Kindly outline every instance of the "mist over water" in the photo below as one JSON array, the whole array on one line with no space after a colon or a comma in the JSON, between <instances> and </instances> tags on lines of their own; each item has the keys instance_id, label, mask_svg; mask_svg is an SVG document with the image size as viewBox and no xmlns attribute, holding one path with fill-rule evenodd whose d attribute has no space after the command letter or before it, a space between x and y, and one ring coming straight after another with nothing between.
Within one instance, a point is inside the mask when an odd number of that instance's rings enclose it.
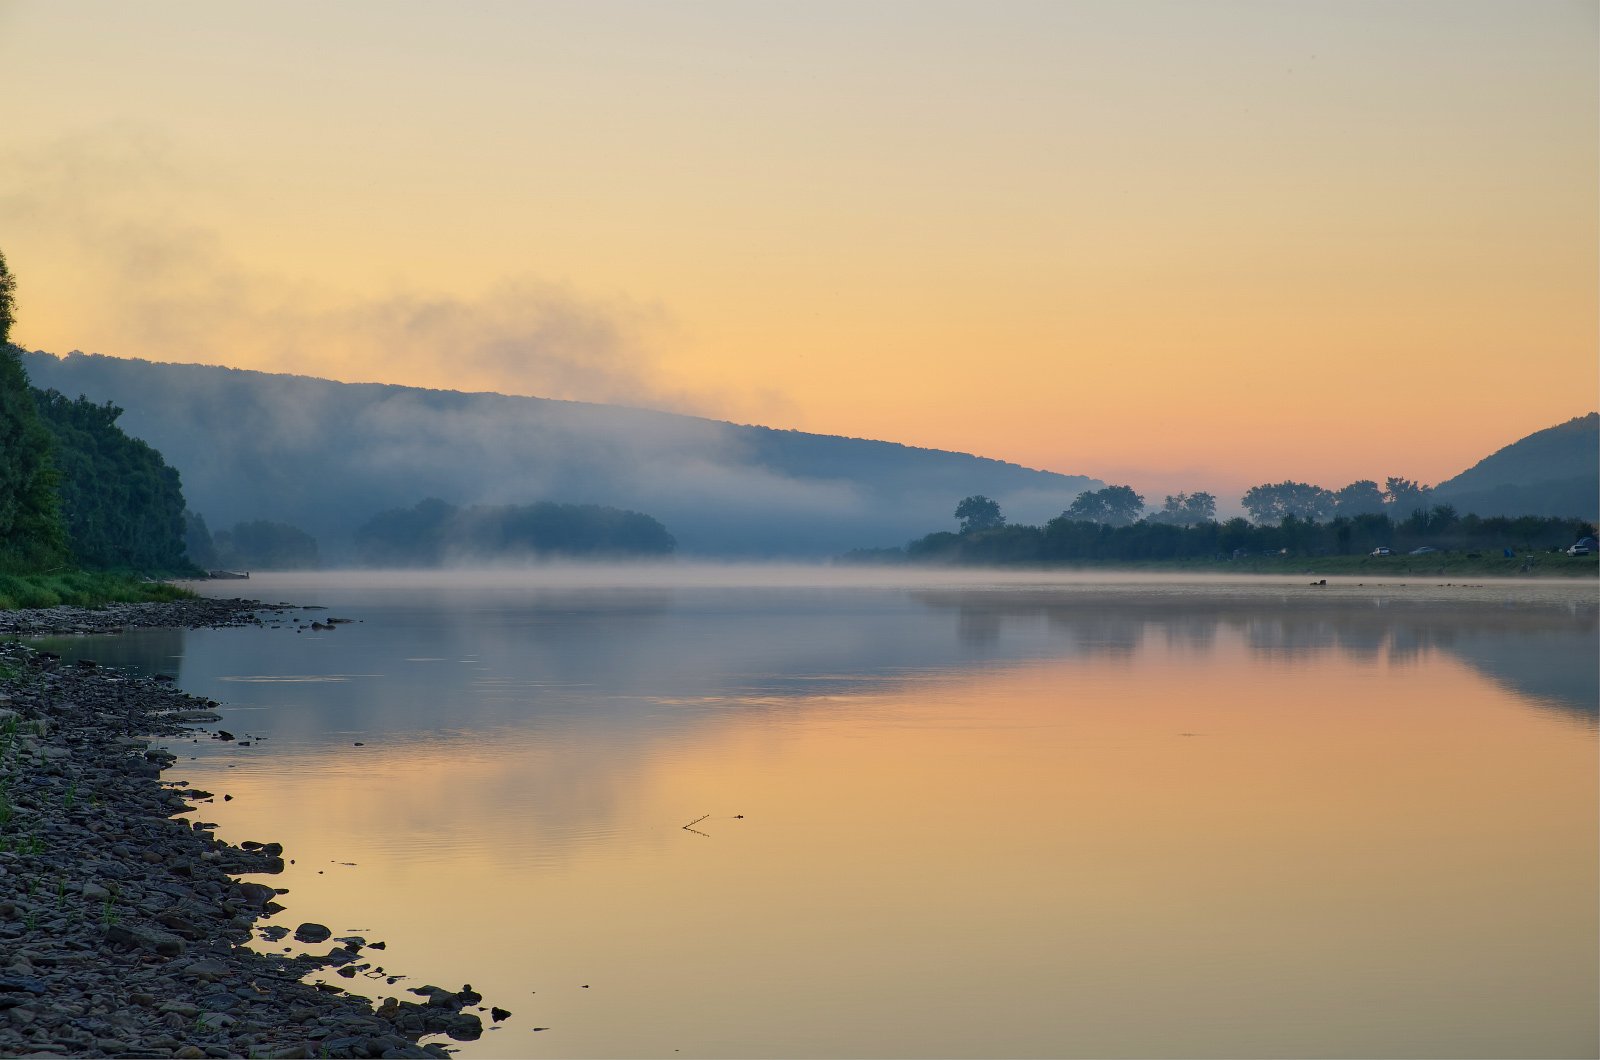
<instances>
[{"instance_id":1,"label":"mist over water","mask_svg":"<svg viewBox=\"0 0 1600 1060\"><path fill-rule=\"evenodd\" d=\"M51 640L55 651L174 674L183 687L223 702L224 725L252 743L181 742L172 778L235 798L198 809L225 837L286 843L287 924L311 919L389 943L378 962L414 980L330 980L381 997L421 983L470 984L515 1015L462 1050L466 1056L1381 1056L1583 1055L1596 1047L1597 675L1595 589L1585 585L1306 584L1306 579L1244 580L675 563L415 572L306 572L203 587L328 608L282 614L278 627ZM351 619L330 631L306 628L328 616Z\"/></svg>"}]
</instances>

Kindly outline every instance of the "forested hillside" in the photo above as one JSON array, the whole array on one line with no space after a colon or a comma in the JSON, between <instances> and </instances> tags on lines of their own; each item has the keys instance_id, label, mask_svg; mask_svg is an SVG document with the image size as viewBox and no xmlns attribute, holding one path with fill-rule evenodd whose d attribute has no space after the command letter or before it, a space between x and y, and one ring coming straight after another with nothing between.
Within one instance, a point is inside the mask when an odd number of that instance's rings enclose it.
<instances>
[{"instance_id":1,"label":"forested hillside","mask_svg":"<svg viewBox=\"0 0 1600 1060\"><path fill-rule=\"evenodd\" d=\"M183 498L177 475L148 444L129 437L117 426L118 408L31 387L18 349L8 341L15 318L15 280L0 254L0 573L58 572L70 565L96 570L119 569L176 574L190 568L184 554Z\"/></svg>"},{"instance_id":2,"label":"forested hillside","mask_svg":"<svg viewBox=\"0 0 1600 1060\"><path fill-rule=\"evenodd\" d=\"M53 458L59 477L61 505L73 560L86 567L178 571L188 566L184 548L184 501L178 474L146 442L130 437L115 424L122 410L111 404L97 405L83 398L70 399L55 390L33 391L40 416L54 443Z\"/></svg>"},{"instance_id":3,"label":"forested hillside","mask_svg":"<svg viewBox=\"0 0 1600 1060\"><path fill-rule=\"evenodd\" d=\"M14 320L15 281L0 254L0 570L21 571L46 569L64 562L67 550L66 530L61 516L56 473L50 459L51 437L39 418L19 352L8 343Z\"/></svg>"},{"instance_id":4,"label":"forested hillside","mask_svg":"<svg viewBox=\"0 0 1600 1060\"><path fill-rule=\"evenodd\" d=\"M1064 510L1078 493L1104 484L1085 477L1043 472L980 457L881 442L772 430L655 411L563 401L331 381L204 366L163 364L79 354L61 358L35 352L24 357L34 383L124 407L123 425L155 446L181 474L188 505L217 527L264 518L314 530L326 563L356 560L355 531L376 512L407 508L428 496L458 507L552 503L606 506L647 513L669 528L682 552L703 555L828 555L868 542L907 540L948 515L949 498L982 491L1019 517L1044 521Z\"/></svg>"},{"instance_id":5,"label":"forested hillside","mask_svg":"<svg viewBox=\"0 0 1600 1060\"><path fill-rule=\"evenodd\" d=\"M1452 504L1459 512L1483 515L1534 515L1593 518L1600 514L1600 414L1591 413L1530 435L1492 454L1460 474L1435 486L1433 493L1434 502Z\"/></svg>"}]
</instances>

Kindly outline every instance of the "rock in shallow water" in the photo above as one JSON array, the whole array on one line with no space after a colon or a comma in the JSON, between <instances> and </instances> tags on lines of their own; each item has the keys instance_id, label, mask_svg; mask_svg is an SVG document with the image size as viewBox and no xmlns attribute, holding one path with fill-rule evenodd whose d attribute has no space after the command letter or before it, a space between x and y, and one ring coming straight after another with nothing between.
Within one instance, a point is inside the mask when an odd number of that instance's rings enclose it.
<instances>
[{"instance_id":1,"label":"rock in shallow water","mask_svg":"<svg viewBox=\"0 0 1600 1060\"><path fill-rule=\"evenodd\" d=\"M300 924L293 935L296 940L305 943L318 943L328 940L332 935L332 930L323 925L312 922L308 922Z\"/></svg>"}]
</instances>

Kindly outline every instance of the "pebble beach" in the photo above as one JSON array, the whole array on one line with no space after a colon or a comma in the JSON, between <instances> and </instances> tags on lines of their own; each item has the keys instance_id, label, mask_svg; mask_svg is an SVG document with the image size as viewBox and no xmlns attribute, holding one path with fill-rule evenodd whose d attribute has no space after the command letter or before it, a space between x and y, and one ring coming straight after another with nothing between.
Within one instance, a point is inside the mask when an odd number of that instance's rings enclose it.
<instances>
[{"instance_id":1,"label":"pebble beach","mask_svg":"<svg viewBox=\"0 0 1600 1060\"><path fill-rule=\"evenodd\" d=\"M329 984L303 982L309 972L332 967L346 977L372 969L384 943L295 919L292 896L272 882L293 854L265 837L230 846L194 815L213 795L162 780L175 757L159 745L167 737L211 735L217 703L187 695L161 679L140 677L86 662L73 665L9 639L0 646L0 1056L117 1057L445 1057L449 1040L475 1040L487 1019L504 1017L470 988L417 987L377 1003ZM65 633L92 634L140 626L214 627L257 623L268 607L252 601L203 599L170 603L0 612L0 631L11 637ZM299 942L325 944L328 950L287 956L247 948L253 937L276 940L292 933Z\"/></svg>"}]
</instances>

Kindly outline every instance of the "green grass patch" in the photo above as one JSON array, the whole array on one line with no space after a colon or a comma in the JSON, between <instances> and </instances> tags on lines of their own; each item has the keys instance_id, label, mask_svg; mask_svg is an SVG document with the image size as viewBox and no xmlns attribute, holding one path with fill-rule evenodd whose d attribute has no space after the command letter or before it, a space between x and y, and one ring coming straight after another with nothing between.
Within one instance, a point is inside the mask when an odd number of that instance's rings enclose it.
<instances>
[{"instance_id":1,"label":"green grass patch","mask_svg":"<svg viewBox=\"0 0 1600 1060\"><path fill-rule=\"evenodd\" d=\"M71 570L31 574L0 573L0 610L52 607L62 605L85 607L96 607L114 603L165 602L196 597L193 592L165 582L150 581L133 573Z\"/></svg>"}]
</instances>

